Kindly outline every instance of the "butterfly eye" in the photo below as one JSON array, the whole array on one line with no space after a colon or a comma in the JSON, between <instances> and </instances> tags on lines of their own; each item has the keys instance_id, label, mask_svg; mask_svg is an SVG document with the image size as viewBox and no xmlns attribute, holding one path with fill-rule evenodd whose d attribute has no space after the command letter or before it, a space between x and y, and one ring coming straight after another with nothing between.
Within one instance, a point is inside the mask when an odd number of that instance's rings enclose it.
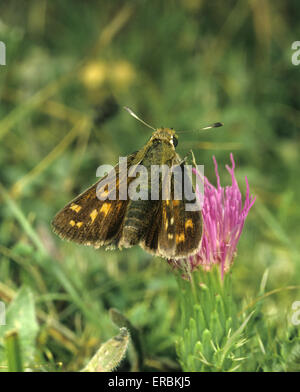
<instances>
[{"instance_id":1,"label":"butterfly eye","mask_svg":"<svg viewBox=\"0 0 300 392\"><path fill-rule=\"evenodd\" d=\"M177 137L173 136L172 140L174 148L175 147L178 145L178 141Z\"/></svg>"}]
</instances>

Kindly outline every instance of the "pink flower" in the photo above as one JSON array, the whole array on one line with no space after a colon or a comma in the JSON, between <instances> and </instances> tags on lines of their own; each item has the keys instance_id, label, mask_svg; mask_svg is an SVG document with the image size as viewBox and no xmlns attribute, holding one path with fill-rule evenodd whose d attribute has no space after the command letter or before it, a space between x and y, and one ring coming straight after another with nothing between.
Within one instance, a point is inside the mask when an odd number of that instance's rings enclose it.
<instances>
[{"instance_id":1,"label":"pink flower","mask_svg":"<svg viewBox=\"0 0 300 392\"><path fill-rule=\"evenodd\" d=\"M222 279L224 274L230 267L236 254L236 249L245 221L250 209L254 203L256 198L249 195L249 184L246 176L246 195L243 207L242 196L234 174L235 164L232 153L230 155L232 167L225 165L233 180L231 186L221 187L217 163L215 157L213 157L217 182L217 187L213 186L205 176L204 179L204 200L202 212L203 218L203 233L201 246L198 252L194 255L187 258L184 261L189 263L190 269L193 270L201 264L205 269L209 269L215 264L220 264ZM200 174L194 168L194 173L200 177ZM200 196L198 188L196 191Z\"/></svg>"}]
</instances>

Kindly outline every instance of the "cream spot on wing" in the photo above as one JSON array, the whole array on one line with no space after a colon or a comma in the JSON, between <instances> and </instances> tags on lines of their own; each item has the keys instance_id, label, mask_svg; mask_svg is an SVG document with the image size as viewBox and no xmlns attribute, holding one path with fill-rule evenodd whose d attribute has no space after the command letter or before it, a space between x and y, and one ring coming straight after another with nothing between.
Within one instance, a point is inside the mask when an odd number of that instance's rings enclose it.
<instances>
[{"instance_id":1,"label":"cream spot on wing","mask_svg":"<svg viewBox=\"0 0 300 392\"><path fill-rule=\"evenodd\" d=\"M92 222L93 223L96 218L98 214L98 213L97 209L94 209L90 215Z\"/></svg>"},{"instance_id":2,"label":"cream spot on wing","mask_svg":"<svg viewBox=\"0 0 300 392\"><path fill-rule=\"evenodd\" d=\"M82 207L74 203L72 203L72 206L71 204L70 209L76 212L77 214L81 209Z\"/></svg>"},{"instance_id":3,"label":"cream spot on wing","mask_svg":"<svg viewBox=\"0 0 300 392\"><path fill-rule=\"evenodd\" d=\"M101 208L99 212L101 213L102 211L104 214L105 216L108 212L110 208L111 203L110 205L110 203L104 203Z\"/></svg>"},{"instance_id":4,"label":"cream spot on wing","mask_svg":"<svg viewBox=\"0 0 300 392\"><path fill-rule=\"evenodd\" d=\"M173 239L173 234L168 233L170 234L168 234L168 239Z\"/></svg>"},{"instance_id":5,"label":"cream spot on wing","mask_svg":"<svg viewBox=\"0 0 300 392\"><path fill-rule=\"evenodd\" d=\"M185 229L187 230L189 228L193 228L194 225L193 224L192 219L188 219L185 224Z\"/></svg>"},{"instance_id":6,"label":"cream spot on wing","mask_svg":"<svg viewBox=\"0 0 300 392\"><path fill-rule=\"evenodd\" d=\"M74 220L70 220L69 224L72 226L75 226L75 221Z\"/></svg>"},{"instance_id":7,"label":"cream spot on wing","mask_svg":"<svg viewBox=\"0 0 300 392\"><path fill-rule=\"evenodd\" d=\"M174 223L174 218L173 216L170 220L170 224L173 225Z\"/></svg>"}]
</instances>

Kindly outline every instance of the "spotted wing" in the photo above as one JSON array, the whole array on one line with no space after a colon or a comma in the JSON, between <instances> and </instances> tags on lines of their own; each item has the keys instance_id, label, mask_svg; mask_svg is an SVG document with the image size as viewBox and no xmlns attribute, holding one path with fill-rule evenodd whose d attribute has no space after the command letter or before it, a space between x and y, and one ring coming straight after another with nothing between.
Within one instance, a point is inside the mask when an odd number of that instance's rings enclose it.
<instances>
[{"instance_id":1,"label":"spotted wing","mask_svg":"<svg viewBox=\"0 0 300 392\"><path fill-rule=\"evenodd\" d=\"M201 243L202 229L202 218L201 211L189 211L187 206L190 202L184 197L184 189L182 189L182 196L181 200L174 200L174 186L179 184L173 184L180 179L172 176L171 181L171 191L169 200L162 200L158 203L156 211L153 217L147 233L141 246L146 250L159 256L169 259L179 259L195 253L199 248ZM184 183L183 176L180 185ZM192 181L187 176L186 181ZM192 188L191 182L190 187Z\"/></svg>"},{"instance_id":2,"label":"spotted wing","mask_svg":"<svg viewBox=\"0 0 300 392\"><path fill-rule=\"evenodd\" d=\"M123 223L128 204L128 200L118 200L118 188L121 181L129 181L127 177L120 178L119 168L118 165L114 168L116 175L115 177L111 176L115 183L105 187L99 187L99 183L106 177L110 177L110 173L101 179L65 206L53 219L52 224L54 232L64 239L70 240L81 244L90 245L97 247L104 245L112 246L117 245L122 232ZM137 153L136 152L127 157L127 168L132 164ZM98 196L103 193L107 194L107 200L99 200ZM110 196L116 190L117 200L111 200Z\"/></svg>"}]
</instances>

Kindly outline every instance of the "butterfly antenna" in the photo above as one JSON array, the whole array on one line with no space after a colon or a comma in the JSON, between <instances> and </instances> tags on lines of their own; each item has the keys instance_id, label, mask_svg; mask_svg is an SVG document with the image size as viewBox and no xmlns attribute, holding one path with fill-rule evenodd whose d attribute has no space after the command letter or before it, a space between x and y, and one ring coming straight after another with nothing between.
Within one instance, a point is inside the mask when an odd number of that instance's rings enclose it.
<instances>
[{"instance_id":1,"label":"butterfly antenna","mask_svg":"<svg viewBox=\"0 0 300 392\"><path fill-rule=\"evenodd\" d=\"M220 122L215 122L217 123L214 123L208 126L202 128L199 130L206 130L219 127L223 126L224 124Z\"/></svg>"},{"instance_id":2,"label":"butterfly antenna","mask_svg":"<svg viewBox=\"0 0 300 392\"><path fill-rule=\"evenodd\" d=\"M148 127L155 131L156 129L144 121L140 118L129 108L125 106L123 107L127 112L128 110L129 114L142 123Z\"/></svg>"},{"instance_id":3,"label":"butterfly antenna","mask_svg":"<svg viewBox=\"0 0 300 392\"><path fill-rule=\"evenodd\" d=\"M177 131L177 133L196 132L204 130L208 130L213 128L217 128L223 126L224 124L220 122L215 122L217 123L214 123L205 127L201 128L197 130L187 131Z\"/></svg>"}]
</instances>

